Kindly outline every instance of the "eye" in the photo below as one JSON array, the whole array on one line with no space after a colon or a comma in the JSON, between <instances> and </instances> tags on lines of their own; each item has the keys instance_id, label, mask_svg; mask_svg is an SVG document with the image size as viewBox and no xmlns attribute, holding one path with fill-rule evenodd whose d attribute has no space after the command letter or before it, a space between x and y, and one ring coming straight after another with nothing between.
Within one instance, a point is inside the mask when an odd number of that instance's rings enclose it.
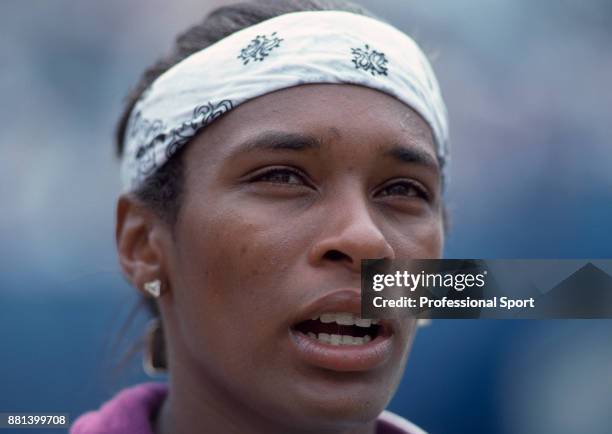
<instances>
[{"instance_id":1,"label":"eye","mask_svg":"<svg viewBox=\"0 0 612 434\"><path fill-rule=\"evenodd\" d=\"M299 185L309 185L305 180L305 176L295 169L285 168L273 168L260 173L251 178L249 182L266 182L278 184Z\"/></svg>"},{"instance_id":2,"label":"eye","mask_svg":"<svg viewBox=\"0 0 612 434\"><path fill-rule=\"evenodd\" d=\"M426 188L416 181L410 180L401 180L401 181L390 183L383 187L379 192L379 196L386 197L392 196L393 197L417 197L429 202L431 199L430 195Z\"/></svg>"}]
</instances>

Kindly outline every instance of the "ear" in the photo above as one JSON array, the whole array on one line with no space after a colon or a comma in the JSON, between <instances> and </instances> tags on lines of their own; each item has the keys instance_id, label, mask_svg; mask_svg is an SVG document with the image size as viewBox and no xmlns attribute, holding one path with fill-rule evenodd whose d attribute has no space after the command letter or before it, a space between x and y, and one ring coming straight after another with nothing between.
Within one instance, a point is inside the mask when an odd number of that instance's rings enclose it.
<instances>
[{"instance_id":1,"label":"ear","mask_svg":"<svg viewBox=\"0 0 612 434\"><path fill-rule=\"evenodd\" d=\"M120 196L117 203L116 224L116 242L120 265L126 278L137 288L142 291L145 283L155 279L160 279L162 283L166 281L166 254L168 246L164 247L168 232L166 225L147 207L129 194Z\"/></svg>"}]
</instances>

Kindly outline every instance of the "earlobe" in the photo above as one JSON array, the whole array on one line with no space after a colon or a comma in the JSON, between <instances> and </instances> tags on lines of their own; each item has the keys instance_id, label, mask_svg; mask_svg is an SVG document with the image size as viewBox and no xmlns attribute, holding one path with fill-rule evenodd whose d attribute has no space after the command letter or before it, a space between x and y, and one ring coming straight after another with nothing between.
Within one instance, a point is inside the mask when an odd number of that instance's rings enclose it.
<instances>
[{"instance_id":1,"label":"earlobe","mask_svg":"<svg viewBox=\"0 0 612 434\"><path fill-rule=\"evenodd\" d=\"M116 244L120 264L125 277L137 288L142 290L146 282L156 279L164 279L164 251L158 235L161 222L155 217L154 213L131 195L122 195L117 201L116 226Z\"/></svg>"}]
</instances>

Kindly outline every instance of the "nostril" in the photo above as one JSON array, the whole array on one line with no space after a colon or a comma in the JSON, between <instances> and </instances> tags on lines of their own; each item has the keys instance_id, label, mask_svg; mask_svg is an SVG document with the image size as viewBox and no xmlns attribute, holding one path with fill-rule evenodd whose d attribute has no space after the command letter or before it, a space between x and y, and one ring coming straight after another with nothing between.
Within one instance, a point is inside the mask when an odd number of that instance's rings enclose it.
<instances>
[{"instance_id":1,"label":"nostril","mask_svg":"<svg viewBox=\"0 0 612 434\"><path fill-rule=\"evenodd\" d=\"M329 260L336 261L348 259L350 261L351 261L350 257L347 255L337 250L330 250L325 253L324 258Z\"/></svg>"}]
</instances>

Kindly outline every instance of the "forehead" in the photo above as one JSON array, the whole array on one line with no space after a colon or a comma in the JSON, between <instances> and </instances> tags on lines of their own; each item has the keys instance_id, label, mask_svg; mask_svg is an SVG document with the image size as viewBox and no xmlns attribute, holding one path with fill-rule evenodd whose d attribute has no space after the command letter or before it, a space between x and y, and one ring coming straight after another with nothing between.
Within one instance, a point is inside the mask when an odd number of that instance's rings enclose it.
<instances>
[{"instance_id":1,"label":"forehead","mask_svg":"<svg viewBox=\"0 0 612 434\"><path fill-rule=\"evenodd\" d=\"M429 155L435 160L432 130L418 113L394 97L379 91L361 86L345 84L308 84L280 90L255 98L242 104L208 126L194 139L188 152L205 155L209 163L215 162L232 153L237 146L264 131L270 130L309 134L325 143L350 143L353 152L370 153L381 150L384 144L405 144Z\"/></svg>"}]
</instances>

